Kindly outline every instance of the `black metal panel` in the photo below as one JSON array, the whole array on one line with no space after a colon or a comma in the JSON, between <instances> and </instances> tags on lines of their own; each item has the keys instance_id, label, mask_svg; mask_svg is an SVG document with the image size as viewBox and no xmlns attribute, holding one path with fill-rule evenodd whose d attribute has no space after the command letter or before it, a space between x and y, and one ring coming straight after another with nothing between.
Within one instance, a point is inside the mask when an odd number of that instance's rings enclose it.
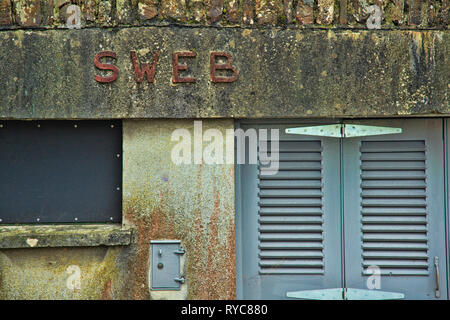
<instances>
[{"instance_id":1,"label":"black metal panel","mask_svg":"<svg viewBox=\"0 0 450 320\"><path fill-rule=\"evenodd\" d=\"M122 200L122 128L121 121L0 121L0 223L46 223L121 222Z\"/></svg>"}]
</instances>

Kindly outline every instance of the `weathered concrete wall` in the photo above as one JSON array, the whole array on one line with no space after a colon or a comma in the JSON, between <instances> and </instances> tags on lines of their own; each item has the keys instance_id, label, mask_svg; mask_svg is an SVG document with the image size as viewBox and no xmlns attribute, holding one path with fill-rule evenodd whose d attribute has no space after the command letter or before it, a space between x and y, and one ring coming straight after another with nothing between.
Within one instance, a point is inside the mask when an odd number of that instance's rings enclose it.
<instances>
[{"instance_id":1,"label":"weathered concrete wall","mask_svg":"<svg viewBox=\"0 0 450 320\"><path fill-rule=\"evenodd\" d=\"M67 299L117 299L126 298L127 273L126 262L130 260L125 251L118 247L112 248L99 247L95 248L56 248L5 249L0 251L0 299L48 299L52 300ZM71 266L77 266L80 271L81 288L73 290L66 284L72 279L70 277L74 275L75 269L70 269Z\"/></svg>"},{"instance_id":2,"label":"weathered concrete wall","mask_svg":"<svg viewBox=\"0 0 450 320\"><path fill-rule=\"evenodd\" d=\"M0 249L0 299L159 299L163 298L226 299L235 298L234 174L232 165L198 165L176 166L170 161L171 134L174 129L186 128L192 131L193 121L167 118L269 118L449 115L448 93L450 76L448 19L449 0L366 0L307 1L303 0L189 0L0 0L0 119L124 119L124 135L123 204L124 224L134 230L132 242L129 246L117 246L101 238L99 242L111 246L79 247L73 243L81 234L59 234L52 242L63 248L19 248L29 238L11 237L4 241L15 249ZM149 250L150 240L180 239L187 253L183 259L182 271L187 281L180 292L149 292ZM236 83L211 83L209 57L211 51L225 51L231 54L240 73ZM173 85L172 80L172 52L187 50L197 53L196 59L189 59L190 74L196 78L196 83ZM93 60L96 53L108 50L117 53L118 80L108 85L95 82L95 76L108 74L94 67ZM130 58L130 50L136 50L140 63L150 63L156 49L160 54L154 83L137 83ZM383 11L380 31L366 31L370 4L378 4ZM67 30L67 9L70 4L80 5L82 30ZM81 288L73 291L67 287L70 266L80 267ZM233 120L205 120L203 126L224 129L233 128ZM131 120L162 117L166 120Z\"/></svg>"},{"instance_id":3,"label":"weathered concrete wall","mask_svg":"<svg viewBox=\"0 0 450 320\"><path fill-rule=\"evenodd\" d=\"M450 75L449 50L449 33L444 31L342 31L273 29L269 30L231 28L219 30L211 28L144 27L112 30L101 29L28 31L0 31L0 118L182 118L235 117L254 118L386 116L445 114L450 112L448 101L448 79ZM233 64L241 71L238 78L234 83L211 83L210 78L210 51L228 51L234 58ZM96 68L93 62L96 53L107 50L113 51L117 54L118 79L111 83L97 83L95 76L109 74ZM188 62L190 75L196 77L196 83L172 84L172 53L181 50L190 50L196 53L196 58L184 59L182 63ZM137 83L130 57L130 50L136 50L140 63L151 63L154 51L160 51L154 83Z\"/></svg>"},{"instance_id":4,"label":"weathered concrete wall","mask_svg":"<svg viewBox=\"0 0 450 320\"><path fill-rule=\"evenodd\" d=\"M193 132L193 120L158 120L156 121L123 121L124 138L123 201L125 223L136 228L138 236L135 251L136 257L130 262L128 271L132 276L130 287L130 298L146 298L148 293L147 278L149 259L149 246L151 240L180 239L186 251L185 274L187 281L187 288L183 288L190 299L229 299L235 297L235 235L234 165L175 165L171 160L171 150L176 143L171 141L171 133L178 128L184 128ZM225 135L225 130L235 128L232 120L203 121L203 130L210 128L217 128ZM183 298L183 292L174 294L169 292L168 296L174 298ZM153 296L159 297L162 293L154 293Z\"/></svg>"},{"instance_id":5,"label":"weathered concrete wall","mask_svg":"<svg viewBox=\"0 0 450 320\"><path fill-rule=\"evenodd\" d=\"M95 247L0 249L0 299L220 299L235 299L235 291L234 170L233 165L175 165L171 160L171 149L177 143L171 141L172 130L184 127L192 132L193 122L189 120L154 120L150 121L125 121L123 125L124 136L123 145L123 194L124 226L134 229L132 242L129 246ZM150 240L179 239L186 252L183 260L182 273L186 280L181 291L153 291L149 294L149 254ZM235 126L232 120L210 120L202 122L204 129L215 128L224 133ZM66 286L71 273L67 272L68 267L76 265L80 268L81 287L74 291ZM70 232L64 245L70 245ZM58 237L64 238L61 229Z\"/></svg>"},{"instance_id":6,"label":"weathered concrete wall","mask_svg":"<svg viewBox=\"0 0 450 320\"><path fill-rule=\"evenodd\" d=\"M8 28L21 27L44 27L49 28L64 27L68 15L67 10L70 5L78 5L82 14L82 27L129 25L165 25L173 23L185 25L256 26L323 27L364 27L370 15L369 6L375 4L382 8L382 28L446 28L448 24L449 0L285 0L0 0L0 27Z\"/></svg>"}]
</instances>

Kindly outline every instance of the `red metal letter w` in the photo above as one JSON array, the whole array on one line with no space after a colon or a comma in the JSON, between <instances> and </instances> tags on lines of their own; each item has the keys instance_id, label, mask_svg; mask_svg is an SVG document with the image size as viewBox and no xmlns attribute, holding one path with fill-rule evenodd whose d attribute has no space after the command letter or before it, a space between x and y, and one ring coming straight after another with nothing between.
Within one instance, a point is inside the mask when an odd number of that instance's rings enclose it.
<instances>
[{"instance_id":1,"label":"red metal letter w","mask_svg":"<svg viewBox=\"0 0 450 320\"><path fill-rule=\"evenodd\" d=\"M137 82L140 83L143 81L145 74L149 83L153 83L156 70L156 67L159 55L158 51L154 52L153 59L153 61L151 67L147 64L145 63L141 63L142 67L139 67L139 64L136 53L135 51L131 51L130 53L132 61Z\"/></svg>"}]
</instances>

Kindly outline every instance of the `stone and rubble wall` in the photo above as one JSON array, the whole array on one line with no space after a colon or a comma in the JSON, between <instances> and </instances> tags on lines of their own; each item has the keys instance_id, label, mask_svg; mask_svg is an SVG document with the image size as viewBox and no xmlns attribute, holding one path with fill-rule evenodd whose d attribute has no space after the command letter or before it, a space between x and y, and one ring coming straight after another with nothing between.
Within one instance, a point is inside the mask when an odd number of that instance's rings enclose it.
<instances>
[{"instance_id":1,"label":"stone and rubble wall","mask_svg":"<svg viewBox=\"0 0 450 320\"><path fill-rule=\"evenodd\" d=\"M81 27L111 27L126 26L169 25L173 24L194 26L199 25L231 27L256 27L273 26L299 28L367 28L367 21L371 15L371 5L377 5L381 10L381 29L405 28L424 29L448 29L449 7L450 0L289 0L0 0L0 28L64 28L67 20L67 6L78 5L82 12Z\"/></svg>"}]
</instances>

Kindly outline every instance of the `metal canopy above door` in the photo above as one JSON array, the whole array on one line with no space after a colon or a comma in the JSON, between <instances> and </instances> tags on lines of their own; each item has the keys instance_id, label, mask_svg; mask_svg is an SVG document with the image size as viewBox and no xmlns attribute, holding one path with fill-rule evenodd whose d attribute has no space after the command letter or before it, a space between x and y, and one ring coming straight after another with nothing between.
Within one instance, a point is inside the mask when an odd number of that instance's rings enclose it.
<instances>
[{"instance_id":1,"label":"metal canopy above door","mask_svg":"<svg viewBox=\"0 0 450 320\"><path fill-rule=\"evenodd\" d=\"M384 127L378 126L374 126L351 124L331 124L333 125L312 126L306 127L288 128L284 131L288 134L308 135L315 136L331 137L342 138L357 137L368 136L380 135L393 134L397 134L402 133L402 128Z\"/></svg>"}]
</instances>

